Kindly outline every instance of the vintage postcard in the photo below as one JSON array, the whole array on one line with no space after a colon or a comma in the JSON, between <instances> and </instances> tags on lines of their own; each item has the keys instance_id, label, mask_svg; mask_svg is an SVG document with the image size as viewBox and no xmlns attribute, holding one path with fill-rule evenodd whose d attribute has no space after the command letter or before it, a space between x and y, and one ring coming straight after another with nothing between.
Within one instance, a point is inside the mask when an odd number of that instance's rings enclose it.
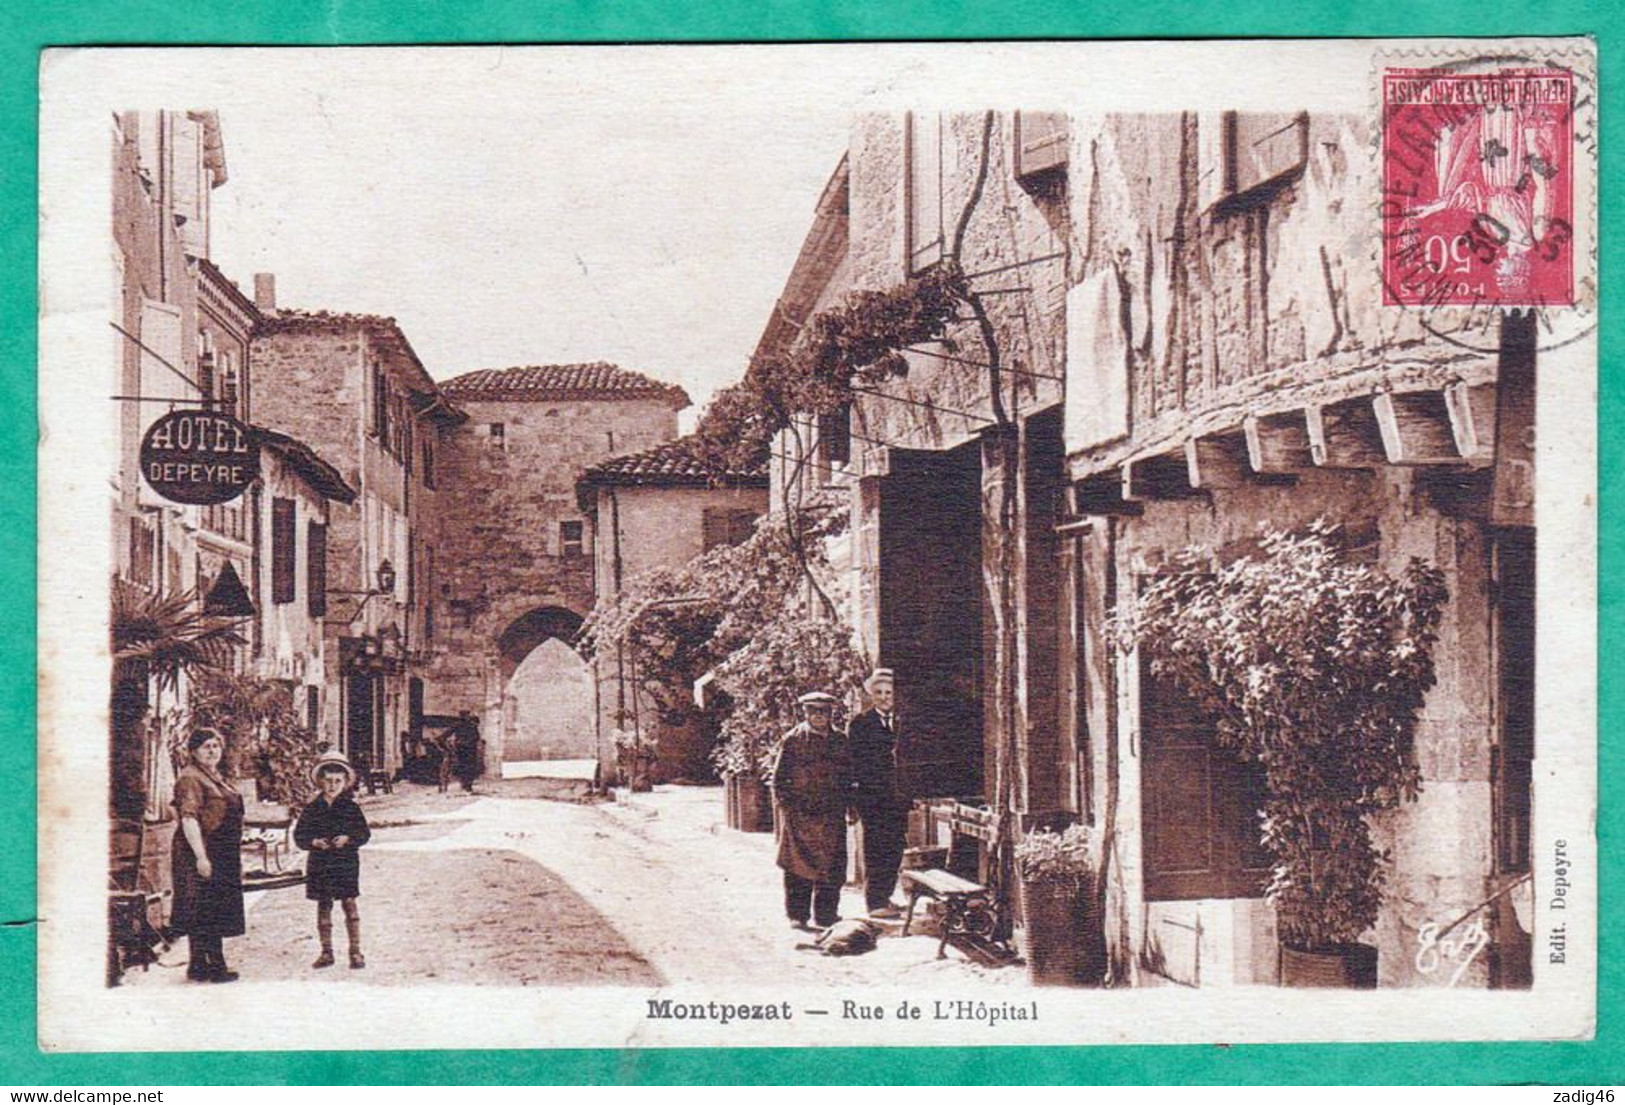
<instances>
[{"instance_id":1,"label":"vintage postcard","mask_svg":"<svg viewBox=\"0 0 1625 1105\"><path fill-rule=\"evenodd\" d=\"M1025 1044L1590 1038L1596 1012L1597 60L1589 39L345 49L79 49L46 53L41 67L40 1044L53 1050Z\"/></svg>"}]
</instances>

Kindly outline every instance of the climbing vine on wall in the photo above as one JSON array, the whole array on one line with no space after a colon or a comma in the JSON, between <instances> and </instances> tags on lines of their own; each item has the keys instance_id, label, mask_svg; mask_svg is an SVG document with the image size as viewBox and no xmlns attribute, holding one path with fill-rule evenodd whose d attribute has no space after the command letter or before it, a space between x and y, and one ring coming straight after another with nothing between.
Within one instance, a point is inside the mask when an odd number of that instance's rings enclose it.
<instances>
[{"instance_id":1,"label":"climbing vine on wall","mask_svg":"<svg viewBox=\"0 0 1625 1105\"><path fill-rule=\"evenodd\" d=\"M1398 577L1345 555L1333 527L1319 522L1300 533L1265 531L1259 553L1217 566L1206 553L1189 552L1151 580L1119 613L1113 629L1121 649L1139 648L1155 674L1173 681L1215 720L1219 742L1264 769L1267 794L1259 823L1260 839L1275 861L1267 895L1274 905L1283 944L1317 952L1353 943L1376 921L1381 901L1384 856L1372 839L1370 818L1417 796L1421 783L1411 744L1426 693L1435 681L1433 650L1448 592L1441 570L1414 558Z\"/></svg>"},{"instance_id":2,"label":"climbing vine on wall","mask_svg":"<svg viewBox=\"0 0 1625 1105\"><path fill-rule=\"evenodd\" d=\"M678 568L659 568L632 578L620 595L601 602L584 623L583 646L601 656L617 655L663 723L675 725L694 718L693 683L711 671L727 698L711 720L720 726L722 742L712 759L723 774L759 769L767 745L794 722L795 698L812 686L838 693L861 679L862 664L850 645L851 627L827 619L805 580L809 571L829 587L833 574L824 551L826 541L846 528L848 516L843 504L822 500L801 507L793 518L781 511L762 518L750 538L737 545L716 547Z\"/></svg>"},{"instance_id":3,"label":"climbing vine on wall","mask_svg":"<svg viewBox=\"0 0 1625 1105\"><path fill-rule=\"evenodd\" d=\"M940 340L970 293L958 262L948 261L891 289L856 291L839 304L812 316L788 350L754 357L741 382L718 393L697 426L698 447L708 466L722 472L762 464L776 434L790 427L796 415L830 413L853 401L853 383L870 384L907 375L908 365L901 350L916 344Z\"/></svg>"}]
</instances>

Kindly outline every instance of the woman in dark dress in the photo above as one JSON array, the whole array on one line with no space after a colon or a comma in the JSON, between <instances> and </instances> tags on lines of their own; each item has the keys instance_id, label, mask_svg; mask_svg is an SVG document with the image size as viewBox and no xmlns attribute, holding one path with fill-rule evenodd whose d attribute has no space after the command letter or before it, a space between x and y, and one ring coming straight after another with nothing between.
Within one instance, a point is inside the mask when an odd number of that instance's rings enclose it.
<instances>
[{"instance_id":1,"label":"woman in dark dress","mask_svg":"<svg viewBox=\"0 0 1625 1105\"><path fill-rule=\"evenodd\" d=\"M187 740L190 762L177 774L173 802L181 823L172 846L173 906L169 928L189 937L188 979L200 982L232 982L239 976L228 968L223 952L223 937L243 935L245 927L241 872L242 798L220 775L225 741L214 729L200 728Z\"/></svg>"}]
</instances>

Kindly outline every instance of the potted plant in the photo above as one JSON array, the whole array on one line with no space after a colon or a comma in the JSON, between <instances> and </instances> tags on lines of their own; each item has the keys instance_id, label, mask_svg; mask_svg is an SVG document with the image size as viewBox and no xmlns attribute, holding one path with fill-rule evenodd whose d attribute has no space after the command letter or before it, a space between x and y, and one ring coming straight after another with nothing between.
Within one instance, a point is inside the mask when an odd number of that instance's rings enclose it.
<instances>
[{"instance_id":1,"label":"potted plant","mask_svg":"<svg viewBox=\"0 0 1625 1105\"><path fill-rule=\"evenodd\" d=\"M744 832L771 832L773 827L771 805L764 779L769 763L772 741L760 733L742 726L735 726L726 732L711 753L711 761L724 781L727 805L727 827Z\"/></svg>"},{"instance_id":2,"label":"potted plant","mask_svg":"<svg viewBox=\"0 0 1625 1105\"><path fill-rule=\"evenodd\" d=\"M773 810L765 787L781 738L802 719L797 698L811 689L827 690L843 697L850 696L860 684L866 664L851 646L851 629L842 622L821 620L801 609L762 624L752 638L729 655L716 669L716 682L730 698L732 706L721 725L719 742L711 756L719 773L737 789L744 831L771 831Z\"/></svg>"},{"instance_id":3,"label":"potted plant","mask_svg":"<svg viewBox=\"0 0 1625 1105\"><path fill-rule=\"evenodd\" d=\"M1043 828L1030 831L1014 845L1014 860L1021 880L1024 934L1029 975L1035 985L1074 985L1099 982L1104 958L1094 953L1088 917L1094 886L1089 830L1080 824L1059 831Z\"/></svg>"},{"instance_id":4,"label":"potted plant","mask_svg":"<svg viewBox=\"0 0 1625 1105\"><path fill-rule=\"evenodd\" d=\"M1379 918L1386 856L1373 841L1371 818L1416 797L1422 784L1411 747L1419 710L1435 679L1432 652L1448 595L1443 572L1414 558L1397 577L1345 554L1335 527L1319 522L1298 533L1265 530L1257 552L1221 565L1200 551L1182 554L1120 611L1116 625L1119 647L1139 647L1155 675L1173 680L1213 717L1219 742L1262 768L1267 791L1259 831L1274 864L1265 894L1277 913L1282 985L1374 987L1377 949L1360 941Z\"/></svg>"}]
</instances>

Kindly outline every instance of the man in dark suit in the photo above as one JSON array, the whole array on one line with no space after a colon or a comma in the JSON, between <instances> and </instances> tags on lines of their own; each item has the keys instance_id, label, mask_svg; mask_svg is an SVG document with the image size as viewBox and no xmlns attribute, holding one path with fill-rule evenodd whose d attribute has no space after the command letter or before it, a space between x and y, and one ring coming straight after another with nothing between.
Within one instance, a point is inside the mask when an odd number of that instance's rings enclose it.
<instances>
[{"instance_id":1,"label":"man in dark suit","mask_svg":"<svg viewBox=\"0 0 1625 1105\"><path fill-rule=\"evenodd\" d=\"M901 911L891 903L904 848L909 802L900 789L897 776L897 724L895 708L895 679L892 669L877 668L864 683L872 707L853 718L849 726L849 747L853 771L852 804L862 822L866 904L871 917L894 917Z\"/></svg>"}]
</instances>

